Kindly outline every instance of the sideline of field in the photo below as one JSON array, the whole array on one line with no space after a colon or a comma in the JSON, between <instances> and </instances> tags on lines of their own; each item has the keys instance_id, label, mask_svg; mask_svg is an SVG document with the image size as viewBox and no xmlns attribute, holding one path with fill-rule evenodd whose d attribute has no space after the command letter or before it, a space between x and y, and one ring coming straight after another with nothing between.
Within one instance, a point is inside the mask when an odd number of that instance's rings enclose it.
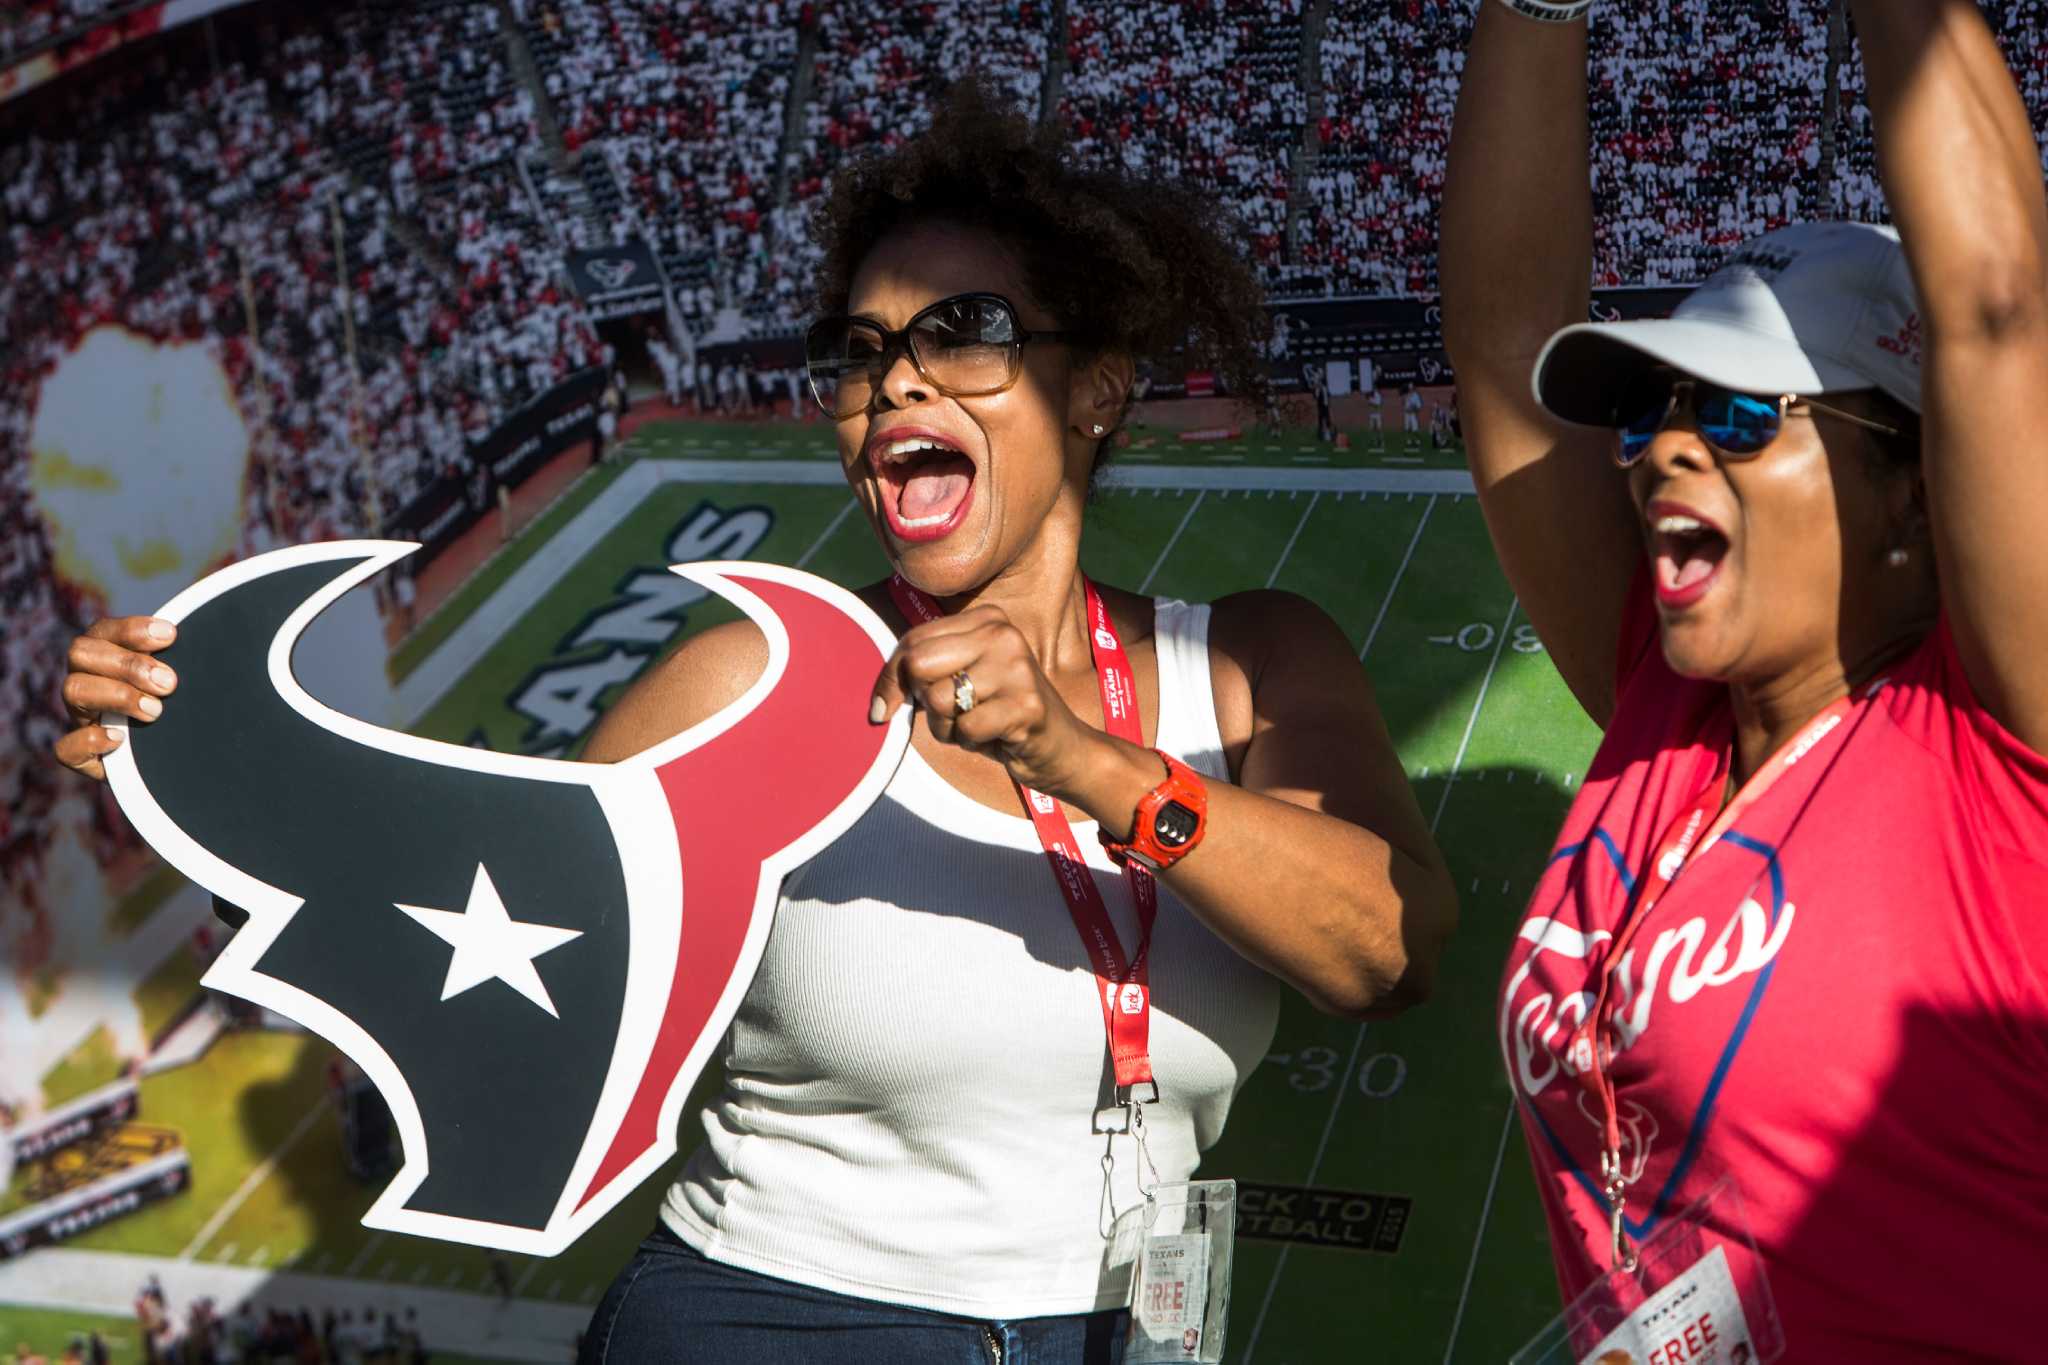
<instances>
[{"instance_id":1,"label":"sideline of field","mask_svg":"<svg viewBox=\"0 0 2048 1365\"><path fill-rule=\"evenodd\" d=\"M197 1298L211 1298L219 1315L231 1318L245 1300L289 1310L308 1309L317 1318L325 1311L416 1312L423 1341L433 1350L508 1361L558 1362L569 1358L590 1314L587 1306L566 1306L525 1299L504 1300L479 1294L409 1287L283 1270L265 1270L126 1253L59 1248L45 1248L32 1255L0 1263L0 1303L117 1317L132 1316L134 1295L151 1275L158 1279L173 1310L180 1313Z\"/></svg>"},{"instance_id":2,"label":"sideline of field","mask_svg":"<svg viewBox=\"0 0 2048 1365\"><path fill-rule=\"evenodd\" d=\"M562 525L554 528L425 658L418 660L398 686L396 714L404 726L415 723L474 667L525 611L656 488L674 483L836 486L844 482L837 465L815 460L641 459L625 468ZM1112 467L1103 477L1103 490L1157 490L1342 493L1464 494L1473 491L1469 474L1462 470L1309 469L1257 466L1240 467L1150 465Z\"/></svg>"}]
</instances>

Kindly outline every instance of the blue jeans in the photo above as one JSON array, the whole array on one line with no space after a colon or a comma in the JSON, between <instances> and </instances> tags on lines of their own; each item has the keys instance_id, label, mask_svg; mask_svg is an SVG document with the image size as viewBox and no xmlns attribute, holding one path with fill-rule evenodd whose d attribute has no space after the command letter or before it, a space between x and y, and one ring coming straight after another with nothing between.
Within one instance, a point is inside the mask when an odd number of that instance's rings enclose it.
<instances>
[{"instance_id":1,"label":"blue jeans","mask_svg":"<svg viewBox=\"0 0 2048 1365\"><path fill-rule=\"evenodd\" d=\"M986 1322L837 1294L710 1261L661 1226L649 1237L610 1286L583 1338L578 1365L651 1362L675 1365L865 1365L1121 1365L1128 1314L1122 1311Z\"/></svg>"}]
</instances>

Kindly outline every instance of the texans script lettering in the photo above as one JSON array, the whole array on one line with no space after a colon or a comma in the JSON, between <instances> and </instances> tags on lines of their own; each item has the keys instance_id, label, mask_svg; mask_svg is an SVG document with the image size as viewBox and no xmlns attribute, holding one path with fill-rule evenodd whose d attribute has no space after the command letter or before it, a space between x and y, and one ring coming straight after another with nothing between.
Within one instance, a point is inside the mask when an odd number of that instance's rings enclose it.
<instances>
[{"instance_id":1,"label":"texans script lettering","mask_svg":"<svg viewBox=\"0 0 2048 1365\"><path fill-rule=\"evenodd\" d=\"M1613 992L1616 1053L1628 1050L1648 1027L1659 996L1681 1006L1707 989L1734 984L1764 969L1775 959L1792 927L1797 908L1788 902L1775 922L1754 898L1745 898L1708 943L1708 918L1699 915L1657 933L1638 975L1637 947L1629 947L1616 969ZM1525 922L1519 936L1533 947L1506 990L1499 1024L1504 1057L1523 1093L1533 1097L1550 1085L1561 1072L1576 1075L1590 1060L1561 1053L1561 1043L1572 1036L1594 1005L1597 981L1589 979L1585 990L1559 996L1540 990L1523 998L1522 990L1543 952L1583 961L1613 936L1602 929L1588 934L1558 920L1536 916Z\"/></svg>"}]
</instances>

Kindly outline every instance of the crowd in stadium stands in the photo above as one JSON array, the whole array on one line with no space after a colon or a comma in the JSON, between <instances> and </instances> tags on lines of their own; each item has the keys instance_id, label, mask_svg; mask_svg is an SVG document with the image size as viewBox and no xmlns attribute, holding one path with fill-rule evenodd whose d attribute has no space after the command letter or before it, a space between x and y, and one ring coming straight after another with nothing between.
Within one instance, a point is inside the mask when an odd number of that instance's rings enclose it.
<instances>
[{"instance_id":1,"label":"crowd in stadium stands","mask_svg":"<svg viewBox=\"0 0 2048 1365\"><path fill-rule=\"evenodd\" d=\"M311 1309L263 1308L248 1302L232 1313L220 1313L211 1298L199 1297L186 1306L182 1318L169 1305L160 1282L152 1274L138 1292L134 1314L148 1365L323 1365L420 1365L431 1358L422 1342L415 1309L407 1308L401 1314L368 1306L361 1311L329 1308L316 1317Z\"/></svg>"},{"instance_id":2,"label":"crowd in stadium stands","mask_svg":"<svg viewBox=\"0 0 2048 1365\"><path fill-rule=\"evenodd\" d=\"M964 0L931 0L873 15L839 3L822 6L808 34L815 52L812 98L801 111L795 144L790 148L788 202L770 213L772 258L761 263L761 275L770 281L771 293L749 310L789 326L802 318L816 254L804 225L837 164L868 147L888 148L925 125L930 102L949 83L974 68L1012 96L1019 107L1037 113L1046 57L1049 0L1002 0L994 5Z\"/></svg>"},{"instance_id":3,"label":"crowd in stadium stands","mask_svg":"<svg viewBox=\"0 0 2048 1365\"><path fill-rule=\"evenodd\" d=\"M0 467L0 594L9 624L0 648L0 893L22 910L20 922L0 926L0 942L19 954L49 940L54 924L41 887L48 822L64 787L63 776L41 758L62 731L62 713L52 704L64 661L49 648L81 614L73 589L51 571L48 546L27 497L25 461L13 460ZM0 411L0 420L16 418L10 405Z\"/></svg>"},{"instance_id":4,"label":"crowd in stadium stands","mask_svg":"<svg viewBox=\"0 0 2048 1365\"><path fill-rule=\"evenodd\" d=\"M1306 94L1301 79L1303 33L1299 0L1218 0L1190 6L1072 6L1061 107L1080 150L1216 188L1241 219L1250 249L1261 262L1276 263L1282 259L1294 154L1306 116Z\"/></svg>"},{"instance_id":5,"label":"crowd in stadium stands","mask_svg":"<svg viewBox=\"0 0 2048 1365\"><path fill-rule=\"evenodd\" d=\"M1599 26L1594 55L1596 90L1593 132L1600 283L1680 284L1700 279L1737 242L1788 223L1831 212L1819 175L1823 151L1821 128L1827 57L1827 19L1823 7L1762 0L1686 16L1687 23L1673 24L1662 16L1620 14Z\"/></svg>"},{"instance_id":6,"label":"crowd in stadium stands","mask_svg":"<svg viewBox=\"0 0 2048 1365\"><path fill-rule=\"evenodd\" d=\"M9 638L1 658L0 867L10 896L40 926L33 890L51 777L37 761L55 730L64 638L103 608L49 572L48 534L34 511L28 444L38 387L90 330L112 324L159 343L209 343L253 432L242 550L366 531L436 478L465 472L465 433L476 435L567 372L602 359L601 342L559 274L560 254L523 204L509 159L529 141L532 101L486 53L498 14L490 4L384 5L339 6L323 19L227 35L215 66L192 28L138 59L110 58L85 79L40 92L0 141L0 511ZM25 948L17 925L6 930L10 949Z\"/></svg>"},{"instance_id":7,"label":"crowd in stadium stands","mask_svg":"<svg viewBox=\"0 0 2048 1365\"><path fill-rule=\"evenodd\" d=\"M1984 0L1985 14L1995 29L2031 117L2044 165L2048 167L2048 41L2048 0ZM1841 72L1843 109L1850 122L1850 134L1844 138L1846 153L1838 166L1839 215L1865 219L1882 219L1882 204L1861 60L1853 53Z\"/></svg>"},{"instance_id":8,"label":"crowd in stadium stands","mask_svg":"<svg viewBox=\"0 0 2048 1365\"><path fill-rule=\"evenodd\" d=\"M93 22L107 12L122 7L124 0L12 0L4 23L0 23L0 63L12 59L59 37L69 35Z\"/></svg>"},{"instance_id":9,"label":"crowd in stadium stands","mask_svg":"<svg viewBox=\"0 0 2048 1365\"><path fill-rule=\"evenodd\" d=\"M1305 184L1307 194L1298 261L1334 292L1422 294L1434 291L1435 210L1443 184L1452 109L1457 92L1469 7L1432 0L1337 0L1322 39L1320 71L1324 106L1312 135L1317 150Z\"/></svg>"},{"instance_id":10,"label":"crowd in stadium stands","mask_svg":"<svg viewBox=\"0 0 2048 1365\"><path fill-rule=\"evenodd\" d=\"M619 200L610 219L581 217L568 224L579 246L600 246L634 236L648 238L674 278L686 283L679 303L687 323L708 325L715 310L708 265L715 260L734 293L764 309L794 316L796 282L771 243L777 224L774 190L777 158L801 34L814 20L808 6L771 0L718 0L681 7L655 0L540 0L524 7L521 26L540 71L568 154L595 150L599 196Z\"/></svg>"},{"instance_id":11,"label":"crowd in stadium stands","mask_svg":"<svg viewBox=\"0 0 2048 1365\"><path fill-rule=\"evenodd\" d=\"M516 213L517 179L503 169L531 126L531 95L494 86L491 65L473 57L497 20L492 6L466 4L422 11L380 6L339 10L333 24L284 35L261 70L231 59L213 73L144 65L119 80L65 88L65 117L10 141L0 156L9 232L0 302L14 347L5 404L30 401L35 383L90 326L115 322L161 341L216 339L245 411L262 415L259 461L280 480L257 504L268 514L255 539L297 539L366 526L371 486L385 511L404 501L460 455L462 429L478 430L600 353L597 337L559 280L559 254ZM246 268L258 323L250 333L240 286Z\"/></svg>"}]
</instances>

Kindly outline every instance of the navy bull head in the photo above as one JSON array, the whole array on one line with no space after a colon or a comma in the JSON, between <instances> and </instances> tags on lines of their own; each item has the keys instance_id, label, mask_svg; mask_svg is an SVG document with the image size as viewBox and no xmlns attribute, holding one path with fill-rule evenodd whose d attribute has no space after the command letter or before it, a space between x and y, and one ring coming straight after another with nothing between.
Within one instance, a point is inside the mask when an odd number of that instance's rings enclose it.
<instances>
[{"instance_id":1,"label":"navy bull head","mask_svg":"<svg viewBox=\"0 0 2048 1365\"><path fill-rule=\"evenodd\" d=\"M781 877L837 837L879 796L908 743L908 716L874 727L865 719L869 688L894 639L878 618L846 590L782 566L722 562L676 568L740 607L768 636L770 663L748 693L713 718L636 757L609 766L510 756L412 737L340 714L309 696L289 671L294 642L320 610L416 546L361 540L296 547L240 562L185 591L160 614L181 624L178 642L163 655L180 673L180 691L159 722L135 727L107 764L116 798L146 840L181 872L248 916L203 981L296 1020L350 1055L386 1098L402 1142L403 1166L363 1220L372 1227L545 1255L561 1251L673 1154L681 1102L727 1026L760 958Z\"/></svg>"}]
</instances>

